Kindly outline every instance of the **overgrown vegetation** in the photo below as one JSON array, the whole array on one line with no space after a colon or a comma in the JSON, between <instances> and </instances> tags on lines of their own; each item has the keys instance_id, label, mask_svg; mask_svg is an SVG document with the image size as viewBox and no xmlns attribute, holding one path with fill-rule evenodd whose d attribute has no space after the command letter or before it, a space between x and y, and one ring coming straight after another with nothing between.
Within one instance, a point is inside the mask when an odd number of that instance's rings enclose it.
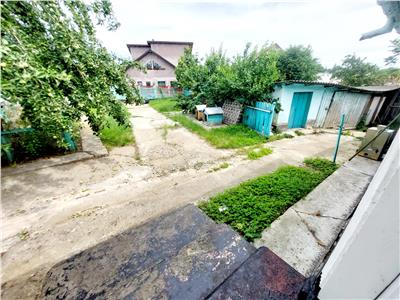
<instances>
[{"instance_id":1,"label":"overgrown vegetation","mask_svg":"<svg viewBox=\"0 0 400 300\"><path fill-rule=\"evenodd\" d=\"M101 130L99 136L101 140L108 149L114 147L118 147L128 145L134 143L134 138L131 126L121 125L117 122L111 117L107 117L105 124Z\"/></svg>"},{"instance_id":2,"label":"overgrown vegetation","mask_svg":"<svg viewBox=\"0 0 400 300\"><path fill-rule=\"evenodd\" d=\"M230 149L238 148L255 145L265 142L266 138L260 135L246 126L241 124L233 125L225 126L227 127L213 128L208 130L204 128L200 125L194 122L185 116L181 114L175 114L168 116L173 120L179 123L186 128L192 132L197 134L211 144L217 148L227 149L232 148Z\"/></svg>"},{"instance_id":3,"label":"overgrown vegetation","mask_svg":"<svg viewBox=\"0 0 400 300\"><path fill-rule=\"evenodd\" d=\"M149 103L150 106L159 112L163 113L168 112L180 111L181 110L176 99L177 98L162 98L164 99L151 100Z\"/></svg>"},{"instance_id":4,"label":"overgrown vegetation","mask_svg":"<svg viewBox=\"0 0 400 300\"><path fill-rule=\"evenodd\" d=\"M63 137L64 132L72 134L74 123L80 120L82 115L86 115L93 130L98 133L103 126L103 121L108 114L123 126L128 126L129 122L122 103L116 99L115 93L124 96L128 103L141 101L133 84L126 76L126 67L137 67L136 63L119 59L110 54L96 39L94 23L105 26L110 30L115 30L119 24L114 18L110 0L98 0L91 3L79 0L73 1L62 0L60 1L1 1L1 23L2 27L1 44L1 97L12 103L19 103L23 108L22 118L26 126L34 128L50 143L65 149L67 145Z\"/></svg>"},{"instance_id":5,"label":"overgrown vegetation","mask_svg":"<svg viewBox=\"0 0 400 300\"><path fill-rule=\"evenodd\" d=\"M302 136L305 135L302 131L298 130L295 130L295 134L298 136Z\"/></svg>"},{"instance_id":6,"label":"overgrown vegetation","mask_svg":"<svg viewBox=\"0 0 400 300\"><path fill-rule=\"evenodd\" d=\"M228 224L244 236L247 240L251 241L261 236L262 231L266 228L292 205L305 196L336 169L336 165L324 159L317 158L305 160L306 167L285 166L270 174L253 179L245 182L236 187L230 189L211 198L210 200L200 203L199 206L208 216L219 223L224 223Z\"/></svg>"},{"instance_id":7,"label":"overgrown vegetation","mask_svg":"<svg viewBox=\"0 0 400 300\"><path fill-rule=\"evenodd\" d=\"M179 86L183 88L191 91L191 96L178 96L178 101L181 107L186 111L192 112L196 104L206 104L209 106L221 106L224 101L237 101L244 104L251 104L256 101L272 101L271 96L273 89L274 82L279 79L279 75L277 65L278 53L276 49L267 45L259 49L255 48L251 50L249 43L242 54L238 55L232 59L228 59L222 50L217 51L213 51L205 58L204 63L194 54L192 54L190 50L186 50L179 62L176 69L176 74Z\"/></svg>"}]
</instances>

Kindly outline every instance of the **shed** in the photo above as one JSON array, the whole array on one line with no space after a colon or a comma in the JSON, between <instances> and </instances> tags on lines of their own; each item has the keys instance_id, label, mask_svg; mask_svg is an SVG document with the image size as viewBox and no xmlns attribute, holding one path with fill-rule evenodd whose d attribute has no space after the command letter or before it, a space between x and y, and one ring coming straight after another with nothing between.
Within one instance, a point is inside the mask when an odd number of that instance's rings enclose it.
<instances>
[{"instance_id":1,"label":"shed","mask_svg":"<svg viewBox=\"0 0 400 300\"><path fill-rule=\"evenodd\" d=\"M362 87L353 87L332 83L312 81L303 81L297 80L277 83L274 89L273 98L279 98L283 110L277 116L275 122L279 127L297 128L309 126L315 127L332 128L336 128L339 124L341 115L345 113L345 128L355 128L364 116L369 123L374 121L382 105L383 90L377 89L370 89Z\"/></svg>"},{"instance_id":2,"label":"shed","mask_svg":"<svg viewBox=\"0 0 400 300\"><path fill-rule=\"evenodd\" d=\"M222 124L223 118L223 111L221 107L208 107L204 109L205 120L206 122L213 125L217 125Z\"/></svg>"},{"instance_id":3,"label":"shed","mask_svg":"<svg viewBox=\"0 0 400 300\"><path fill-rule=\"evenodd\" d=\"M196 105L195 108L195 118L198 120L203 120L204 118L204 111L206 107L206 105Z\"/></svg>"}]
</instances>

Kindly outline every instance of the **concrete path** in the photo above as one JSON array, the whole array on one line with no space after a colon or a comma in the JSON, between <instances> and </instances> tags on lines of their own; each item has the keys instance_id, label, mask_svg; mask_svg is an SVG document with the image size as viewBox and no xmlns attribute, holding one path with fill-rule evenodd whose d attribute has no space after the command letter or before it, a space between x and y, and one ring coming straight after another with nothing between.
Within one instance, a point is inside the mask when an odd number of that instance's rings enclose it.
<instances>
[{"instance_id":1,"label":"concrete path","mask_svg":"<svg viewBox=\"0 0 400 300\"><path fill-rule=\"evenodd\" d=\"M85 185L84 189L72 194L68 192L69 181L80 176L79 172L89 168L86 164L69 165L69 169L61 172L66 178L59 178L60 168L48 168L46 173L35 173L34 179L30 177L29 185L24 187L17 177L10 177L14 181L3 198L2 251L2 259L3 284L2 295L4 299L29 298L37 296L45 274L51 266L75 253L92 246L128 228L139 225L151 218L162 215L175 208L204 199L246 180L273 171L280 166L286 164L299 165L305 157L316 156L324 156L331 157L336 141L336 136L332 134L307 135L278 141L268 144L275 152L254 162L236 155L234 151L215 150L195 135L182 128L169 130L164 141L162 126L171 122L147 106L132 109L135 130L141 161L133 163L132 152L129 157L114 155L127 160L119 163L116 171L110 158L101 158L101 170L94 168L87 176L100 176L107 170L108 176ZM353 137L343 136L338 161L343 161L352 155L359 144ZM170 156L156 151L172 141L181 147L172 146ZM231 166L216 172L208 172L211 166L217 165L225 160ZM31 188L38 196L40 191L34 183L38 181L47 192L33 199ZM181 159L179 149L184 149L184 159ZM60 194L59 189L64 190L64 194Z\"/></svg>"},{"instance_id":2,"label":"concrete path","mask_svg":"<svg viewBox=\"0 0 400 300\"><path fill-rule=\"evenodd\" d=\"M216 149L208 144L198 136L191 133L174 122L147 105L132 108L131 111L133 115L132 122L136 141L140 158L144 162L152 165L154 171L158 176L167 174L178 171L182 171L190 168L203 169L208 168L217 161L221 160L226 160L234 155L236 151Z\"/></svg>"},{"instance_id":3,"label":"concrete path","mask_svg":"<svg viewBox=\"0 0 400 300\"><path fill-rule=\"evenodd\" d=\"M352 161L346 163L323 182L309 194L290 208L264 231L261 238L254 242L257 247L266 246L306 277L310 276L321 270L321 267L338 236L347 224L379 166L380 162L356 156Z\"/></svg>"}]
</instances>

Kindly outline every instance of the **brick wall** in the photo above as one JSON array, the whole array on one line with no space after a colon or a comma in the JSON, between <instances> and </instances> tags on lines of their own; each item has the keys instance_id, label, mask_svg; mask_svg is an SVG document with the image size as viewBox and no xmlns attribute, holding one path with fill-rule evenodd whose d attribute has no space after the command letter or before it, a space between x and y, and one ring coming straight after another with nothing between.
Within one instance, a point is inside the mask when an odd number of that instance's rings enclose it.
<instances>
[{"instance_id":1,"label":"brick wall","mask_svg":"<svg viewBox=\"0 0 400 300\"><path fill-rule=\"evenodd\" d=\"M225 101L222 107L224 114L224 121L222 121L226 124L236 124L240 122L241 115L243 107L242 104L241 104L237 102Z\"/></svg>"}]
</instances>

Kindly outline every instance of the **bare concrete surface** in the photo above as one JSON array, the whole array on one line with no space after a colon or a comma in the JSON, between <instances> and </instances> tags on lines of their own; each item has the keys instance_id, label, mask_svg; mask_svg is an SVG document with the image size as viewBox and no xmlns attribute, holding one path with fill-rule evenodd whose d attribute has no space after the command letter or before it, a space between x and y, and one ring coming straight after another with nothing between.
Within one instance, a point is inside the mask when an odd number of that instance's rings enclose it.
<instances>
[{"instance_id":1,"label":"bare concrete surface","mask_svg":"<svg viewBox=\"0 0 400 300\"><path fill-rule=\"evenodd\" d=\"M171 121L147 106L139 106L131 109L138 152L133 146L113 149L109 156L2 178L2 299L28 299L38 297L45 273L56 263L82 250L92 246L128 228L139 225L154 217L159 216L178 207L204 199L246 180L272 171L284 164L300 165L305 157L316 156L325 156L330 158L336 142L336 136L332 134L314 134L282 140L266 144L275 151L270 155L255 161L249 161L235 151L214 149L197 136L182 128L170 127L165 135L164 125L174 125ZM359 145L359 141L349 136L343 136L338 160L342 162L351 156ZM230 167L209 173L211 167L218 166L222 162L228 162Z\"/></svg>"},{"instance_id":2,"label":"bare concrete surface","mask_svg":"<svg viewBox=\"0 0 400 300\"><path fill-rule=\"evenodd\" d=\"M358 157L346 163L323 182L309 194L290 208L264 231L261 238L253 243L258 247L267 246L299 272L307 277L313 275L319 268L341 231L347 224L364 193L378 168L380 163L366 158Z\"/></svg>"}]
</instances>

